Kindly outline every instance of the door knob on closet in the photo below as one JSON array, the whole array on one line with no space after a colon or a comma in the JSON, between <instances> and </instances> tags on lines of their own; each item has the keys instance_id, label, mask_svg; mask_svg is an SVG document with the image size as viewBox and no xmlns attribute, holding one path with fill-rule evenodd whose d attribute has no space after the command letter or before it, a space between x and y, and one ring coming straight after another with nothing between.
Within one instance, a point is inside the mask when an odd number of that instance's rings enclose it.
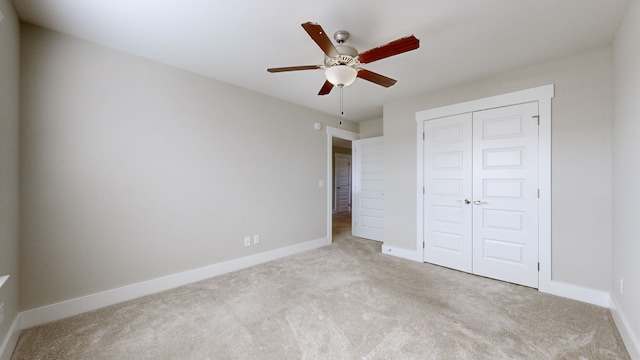
<instances>
[{"instance_id":1,"label":"door knob on closet","mask_svg":"<svg viewBox=\"0 0 640 360\"><path fill-rule=\"evenodd\" d=\"M476 205L480 205L487 204L487 202L478 200L474 201L475 206Z\"/></svg>"},{"instance_id":2,"label":"door knob on closet","mask_svg":"<svg viewBox=\"0 0 640 360\"><path fill-rule=\"evenodd\" d=\"M472 202L468 199L463 199L465 200L458 200L459 203L469 204Z\"/></svg>"}]
</instances>

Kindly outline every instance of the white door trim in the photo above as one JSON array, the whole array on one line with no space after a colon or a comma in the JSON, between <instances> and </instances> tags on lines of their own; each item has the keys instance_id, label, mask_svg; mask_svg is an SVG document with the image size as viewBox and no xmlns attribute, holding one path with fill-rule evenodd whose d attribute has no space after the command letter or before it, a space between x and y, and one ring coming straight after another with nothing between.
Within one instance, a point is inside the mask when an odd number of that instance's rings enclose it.
<instances>
[{"instance_id":1,"label":"white door trim","mask_svg":"<svg viewBox=\"0 0 640 360\"><path fill-rule=\"evenodd\" d=\"M333 168L333 137L353 141L359 139L359 134L354 132L329 126L327 126L327 155L326 184L327 194L326 192L327 200L327 233L326 237L332 244L332 228L333 208L332 204L333 194L333 174L332 176Z\"/></svg>"},{"instance_id":2,"label":"white door trim","mask_svg":"<svg viewBox=\"0 0 640 360\"><path fill-rule=\"evenodd\" d=\"M551 100L554 96L554 84L548 85L471 101L417 112L415 118L417 127L416 138L417 172L416 199L421 199L423 194L424 174L423 143L424 121L464 113L537 101L539 105L540 126L539 131L539 184L540 188L539 217L539 259L540 263L539 282L539 290L543 292L552 292L553 287L551 275ZM417 231L416 248L418 252L422 253L424 234L424 217L422 201L416 201L417 217Z\"/></svg>"}]
</instances>

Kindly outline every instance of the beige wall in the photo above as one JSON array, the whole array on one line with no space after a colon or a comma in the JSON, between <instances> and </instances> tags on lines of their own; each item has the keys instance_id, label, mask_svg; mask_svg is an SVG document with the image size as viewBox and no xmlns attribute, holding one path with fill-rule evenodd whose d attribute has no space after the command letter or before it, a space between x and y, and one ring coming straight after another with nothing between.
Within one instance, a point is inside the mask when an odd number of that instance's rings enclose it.
<instances>
[{"instance_id":1,"label":"beige wall","mask_svg":"<svg viewBox=\"0 0 640 360\"><path fill-rule=\"evenodd\" d=\"M631 331L635 334L635 355L640 357L640 293L640 172L640 46L640 1L632 0L617 34L613 49L614 111L613 134L613 262L612 295L620 311L625 316ZM624 293L620 293L619 279L624 279Z\"/></svg>"},{"instance_id":2,"label":"beige wall","mask_svg":"<svg viewBox=\"0 0 640 360\"><path fill-rule=\"evenodd\" d=\"M370 138L375 137L383 136L383 118L379 119L376 119L365 121L359 123L359 131L360 139Z\"/></svg>"},{"instance_id":3,"label":"beige wall","mask_svg":"<svg viewBox=\"0 0 640 360\"><path fill-rule=\"evenodd\" d=\"M4 321L0 326L0 347L18 312L19 306L18 302L19 284L18 268L19 236L18 202L19 198L18 178L19 102L19 24L12 3L8 0L0 0L0 11L5 17L0 23L0 276L7 275L11 276L0 290L0 303L4 303Z\"/></svg>"},{"instance_id":4,"label":"beige wall","mask_svg":"<svg viewBox=\"0 0 640 360\"><path fill-rule=\"evenodd\" d=\"M318 187L318 179L326 179L326 133L314 130L314 122L337 127L339 119L295 105L30 25L22 25L22 197L21 308L28 309L294 244L326 237L327 189ZM261 244L244 248L243 235L261 234ZM357 124L346 122L341 128L357 129Z\"/></svg>"},{"instance_id":5,"label":"beige wall","mask_svg":"<svg viewBox=\"0 0 640 360\"><path fill-rule=\"evenodd\" d=\"M556 97L552 101L552 279L609 292L611 271L611 133L612 102L611 97L611 48L605 48L587 54L495 76L424 94L419 96L389 104L384 106L385 170L385 244L416 251L416 133L415 112L423 110L554 83Z\"/></svg>"}]
</instances>

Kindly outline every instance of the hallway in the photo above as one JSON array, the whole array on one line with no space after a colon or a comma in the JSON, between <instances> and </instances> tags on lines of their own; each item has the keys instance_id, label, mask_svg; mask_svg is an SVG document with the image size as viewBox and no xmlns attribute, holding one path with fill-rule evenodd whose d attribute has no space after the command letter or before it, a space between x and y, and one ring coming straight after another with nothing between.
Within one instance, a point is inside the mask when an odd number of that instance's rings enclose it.
<instances>
[{"instance_id":1,"label":"hallway","mask_svg":"<svg viewBox=\"0 0 640 360\"><path fill-rule=\"evenodd\" d=\"M345 213L333 214L332 230L332 234L334 242L339 239L344 239L352 237L352 220L351 213L347 212Z\"/></svg>"}]
</instances>

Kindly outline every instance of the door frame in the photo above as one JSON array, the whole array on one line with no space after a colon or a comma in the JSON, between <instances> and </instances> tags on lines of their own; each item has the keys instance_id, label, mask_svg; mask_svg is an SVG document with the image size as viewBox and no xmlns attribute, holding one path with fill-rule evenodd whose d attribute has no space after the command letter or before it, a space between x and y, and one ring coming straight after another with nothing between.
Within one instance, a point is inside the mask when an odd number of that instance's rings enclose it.
<instances>
[{"instance_id":1,"label":"door frame","mask_svg":"<svg viewBox=\"0 0 640 360\"><path fill-rule=\"evenodd\" d=\"M547 85L447 106L416 112L417 176L416 190L417 208L417 231L416 248L419 250L423 249L424 229L424 205L423 200L424 184L424 155L423 150L424 138L424 121L431 120L448 116L537 101L539 108L539 167L538 178L540 193L538 213L539 219L539 261L540 265L538 287L540 291L553 293L551 251L551 101L554 96L554 84ZM424 262L424 251L418 251L420 260Z\"/></svg>"},{"instance_id":2,"label":"door frame","mask_svg":"<svg viewBox=\"0 0 640 360\"><path fill-rule=\"evenodd\" d=\"M329 242L332 243L332 230L333 208L332 204L334 183L333 176L333 137L353 141L359 139L359 134L354 132L329 126L326 126L327 138L327 165L326 176L327 190L326 194L327 200L327 215L326 224L327 222L326 236Z\"/></svg>"}]
</instances>

